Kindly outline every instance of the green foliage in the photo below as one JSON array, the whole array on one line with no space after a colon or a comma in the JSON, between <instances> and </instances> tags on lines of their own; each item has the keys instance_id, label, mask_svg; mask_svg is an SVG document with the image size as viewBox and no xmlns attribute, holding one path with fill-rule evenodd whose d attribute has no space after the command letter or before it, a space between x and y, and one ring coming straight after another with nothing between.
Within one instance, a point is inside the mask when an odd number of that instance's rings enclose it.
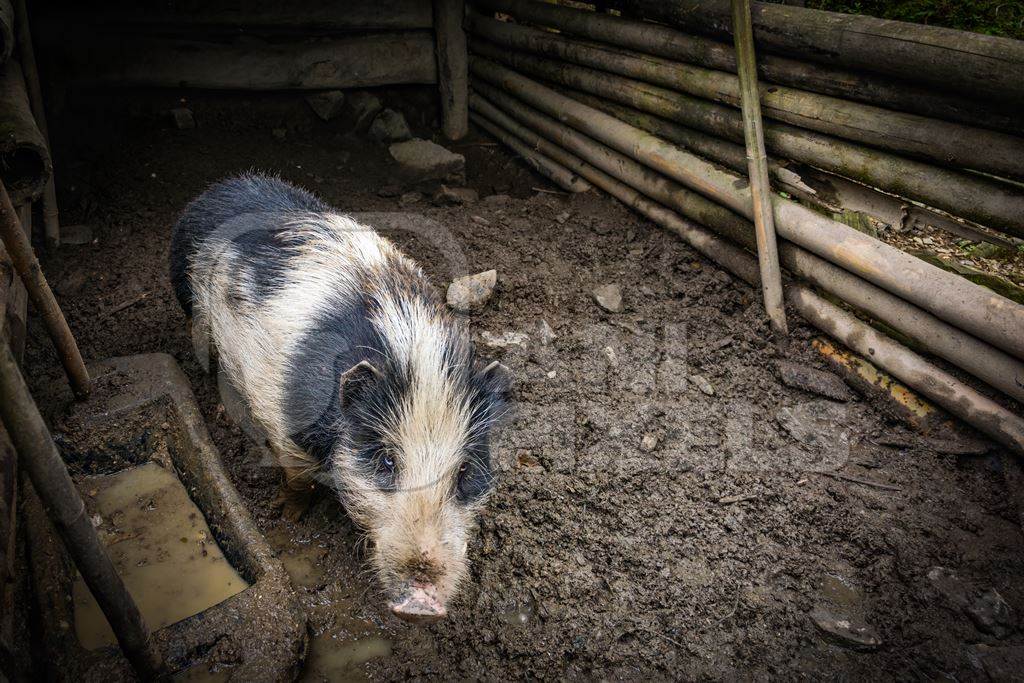
<instances>
[{"instance_id":1,"label":"green foliage","mask_svg":"<svg viewBox=\"0 0 1024 683\"><path fill-rule=\"evenodd\" d=\"M1024 40L1024 2L1014 0L808 0L807 7L817 9L874 16L883 18L945 27Z\"/></svg>"}]
</instances>

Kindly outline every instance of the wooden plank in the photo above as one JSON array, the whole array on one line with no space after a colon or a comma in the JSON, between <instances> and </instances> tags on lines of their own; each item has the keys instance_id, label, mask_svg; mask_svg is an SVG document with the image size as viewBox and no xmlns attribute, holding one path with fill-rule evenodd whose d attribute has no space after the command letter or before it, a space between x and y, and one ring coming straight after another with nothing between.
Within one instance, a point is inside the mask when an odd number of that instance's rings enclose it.
<instances>
[{"instance_id":1,"label":"wooden plank","mask_svg":"<svg viewBox=\"0 0 1024 683\"><path fill-rule=\"evenodd\" d=\"M467 41L462 25L465 12L464 0L433 0L438 78L442 113L442 131L448 140L459 140L468 133L468 84Z\"/></svg>"}]
</instances>

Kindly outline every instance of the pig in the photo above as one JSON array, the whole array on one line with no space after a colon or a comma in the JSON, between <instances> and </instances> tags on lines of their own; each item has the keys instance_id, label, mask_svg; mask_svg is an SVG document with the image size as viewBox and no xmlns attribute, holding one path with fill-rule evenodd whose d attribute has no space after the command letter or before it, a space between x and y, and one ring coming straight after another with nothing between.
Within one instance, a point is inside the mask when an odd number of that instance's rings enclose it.
<instances>
[{"instance_id":1,"label":"pig","mask_svg":"<svg viewBox=\"0 0 1024 683\"><path fill-rule=\"evenodd\" d=\"M283 502L286 516L300 516L316 479L330 483L347 513L367 533L369 558L395 616L412 622L428 622L442 618L468 573L467 549L480 511L495 484L490 449L493 428L505 410L510 377L502 364L479 360L464 326L448 311L420 268L387 239L331 207L307 191L270 176L252 173L226 179L212 186L187 206L173 230L169 278L196 335L209 339L220 366L258 424L284 473Z\"/></svg>"}]
</instances>

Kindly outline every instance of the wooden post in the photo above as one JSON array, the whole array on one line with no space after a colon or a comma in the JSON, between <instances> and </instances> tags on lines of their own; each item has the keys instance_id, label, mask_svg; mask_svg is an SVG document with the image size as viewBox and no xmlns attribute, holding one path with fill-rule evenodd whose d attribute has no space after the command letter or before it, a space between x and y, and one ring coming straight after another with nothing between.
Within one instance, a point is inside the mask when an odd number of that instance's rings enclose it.
<instances>
[{"instance_id":1,"label":"wooden post","mask_svg":"<svg viewBox=\"0 0 1024 683\"><path fill-rule=\"evenodd\" d=\"M25 0L16 0L15 13L15 27L20 59L32 113L52 158L52 153L42 93ZM48 247L55 249L60 246L60 228L54 177L52 172L43 188L42 209L46 242Z\"/></svg>"},{"instance_id":2,"label":"wooden post","mask_svg":"<svg viewBox=\"0 0 1024 683\"><path fill-rule=\"evenodd\" d=\"M80 399L87 397L90 391L90 380L78 347L64 317L33 253L31 245L23 230L4 186L0 182L0 235L8 254L26 289L35 309L43 320L70 382L74 394Z\"/></svg>"},{"instance_id":3,"label":"wooden post","mask_svg":"<svg viewBox=\"0 0 1024 683\"><path fill-rule=\"evenodd\" d=\"M755 55L749 10L749 0L732 0L735 44L749 176L753 206L753 214L764 304L774 332L783 335L788 334L783 301L782 288L766 154L760 108Z\"/></svg>"},{"instance_id":4,"label":"wooden post","mask_svg":"<svg viewBox=\"0 0 1024 683\"><path fill-rule=\"evenodd\" d=\"M0 416L19 457L19 463L27 471L33 486L42 500L67 550L104 613L126 657L142 680L152 680L160 675L162 667L161 657L150 637L149 632L135 603L113 565L92 524L79 494L31 396L8 345L0 342Z\"/></svg>"},{"instance_id":5,"label":"wooden post","mask_svg":"<svg viewBox=\"0 0 1024 683\"><path fill-rule=\"evenodd\" d=\"M467 43L462 25L464 16L464 0L433 0L438 80L442 113L442 131L448 140L459 140L468 133L468 86Z\"/></svg>"}]
</instances>

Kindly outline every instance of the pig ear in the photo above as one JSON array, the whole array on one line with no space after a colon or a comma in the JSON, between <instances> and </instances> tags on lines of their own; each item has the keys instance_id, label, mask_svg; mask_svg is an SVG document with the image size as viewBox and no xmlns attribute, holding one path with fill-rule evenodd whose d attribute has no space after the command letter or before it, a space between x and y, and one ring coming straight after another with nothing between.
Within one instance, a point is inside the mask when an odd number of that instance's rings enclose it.
<instances>
[{"instance_id":1,"label":"pig ear","mask_svg":"<svg viewBox=\"0 0 1024 683\"><path fill-rule=\"evenodd\" d=\"M478 377L495 392L503 396L509 393L511 390L513 379L511 371L503 364L496 360L486 365L478 374Z\"/></svg>"},{"instance_id":2,"label":"pig ear","mask_svg":"<svg viewBox=\"0 0 1024 683\"><path fill-rule=\"evenodd\" d=\"M362 360L341 375L339 381L339 389L341 405L346 408L363 388L367 387L382 376L379 370L369 360Z\"/></svg>"}]
</instances>

